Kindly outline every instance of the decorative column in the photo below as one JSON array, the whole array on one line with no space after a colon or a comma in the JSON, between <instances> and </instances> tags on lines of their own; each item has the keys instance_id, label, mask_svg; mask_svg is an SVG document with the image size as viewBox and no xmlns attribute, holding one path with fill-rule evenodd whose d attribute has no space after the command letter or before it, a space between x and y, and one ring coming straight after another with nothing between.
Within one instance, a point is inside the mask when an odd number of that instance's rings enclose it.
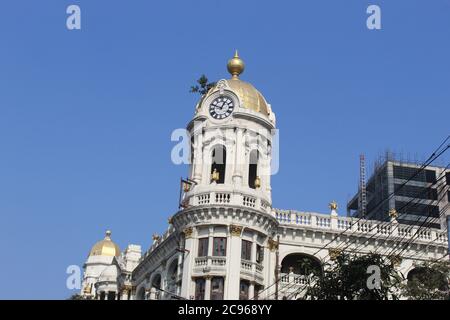
<instances>
[{"instance_id":1,"label":"decorative column","mask_svg":"<svg viewBox=\"0 0 450 320\"><path fill-rule=\"evenodd\" d=\"M200 183L202 178L202 174L203 154L203 135L201 131L197 135L195 131L198 129L194 127L192 133L192 134L196 135L194 137L195 147L194 151L193 176L193 180L198 183Z\"/></svg>"},{"instance_id":2,"label":"decorative column","mask_svg":"<svg viewBox=\"0 0 450 320\"><path fill-rule=\"evenodd\" d=\"M276 261L276 253L278 249L278 245L277 241L272 238L268 238L267 245L267 250L264 251L267 253L264 258L266 262L265 267L266 270L265 275L266 275L265 280L265 288L271 287L263 292L263 296L260 297L260 299L264 299L266 297L274 297L275 285L270 286L275 283L276 279L275 275L278 267Z\"/></svg>"},{"instance_id":3,"label":"decorative column","mask_svg":"<svg viewBox=\"0 0 450 320\"><path fill-rule=\"evenodd\" d=\"M213 278L209 275L208 274L205 278L205 300L210 300L211 286L211 278Z\"/></svg>"},{"instance_id":4,"label":"decorative column","mask_svg":"<svg viewBox=\"0 0 450 320\"><path fill-rule=\"evenodd\" d=\"M245 163L245 152L243 142L243 129L241 128L236 128L236 134L235 155L234 164L235 164L234 168L233 177L233 184L237 186L242 186L243 182L243 167Z\"/></svg>"},{"instance_id":5,"label":"decorative column","mask_svg":"<svg viewBox=\"0 0 450 320\"><path fill-rule=\"evenodd\" d=\"M242 226L234 225L230 225L229 229L230 235L229 240L229 244L227 254L227 275L230 275L226 279L226 289L227 295L223 298L226 300L239 300L240 271L241 265L241 240Z\"/></svg>"},{"instance_id":6,"label":"decorative column","mask_svg":"<svg viewBox=\"0 0 450 320\"><path fill-rule=\"evenodd\" d=\"M209 227L208 240L208 249L207 253L208 257L212 257L213 255L213 248L214 242L213 244L214 238L213 239L214 231L214 227L212 226ZM211 259L208 259L208 266L209 264L209 260Z\"/></svg>"},{"instance_id":7,"label":"decorative column","mask_svg":"<svg viewBox=\"0 0 450 320\"><path fill-rule=\"evenodd\" d=\"M255 281L250 281L249 288L248 300L249 299L253 299L254 297L254 291L255 285Z\"/></svg>"},{"instance_id":8,"label":"decorative column","mask_svg":"<svg viewBox=\"0 0 450 320\"><path fill-rule=\"evenodd\" d=\"M257 245L256 240L257 242L257 235L258 234L254 233L252 239L251 257L252 267L252 272L256 272L256 261Z\"/></svg>"},{"instance_id":9,"label":"decorative column","mask_svg":"<svg viewBox=\"0 0 450 320\"><path fill-rule=\"evenodd\" d=\"M195 251L195 245L193 237L194 230L191 226L183 230L184 238L185 239L184 244L184 252L181 254L184 254L184 259L182 277L181 291L180 296L188 299L192 293L190 291L192 279L191 278L191 271L193 267L194 263Z\"/></svg>"}]
</instances>

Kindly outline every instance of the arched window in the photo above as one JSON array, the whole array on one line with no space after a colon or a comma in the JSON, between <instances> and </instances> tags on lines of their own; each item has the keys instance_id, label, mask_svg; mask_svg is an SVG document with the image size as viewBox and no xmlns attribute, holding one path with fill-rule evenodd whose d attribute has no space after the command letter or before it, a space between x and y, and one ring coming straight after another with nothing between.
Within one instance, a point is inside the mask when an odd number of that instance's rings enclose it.
<instances>
[{"instance_id":1,"label":"arched window","mask_svg":"<svg viewBox=\"0 0 450 320\"><path fill-rule=\"evenodd\" d=\"M167 283L167 287L166 289L167 291L176 295L178 294L178 285L177 281L178 269L178 262L176 258L170 265L167 274L167 280L166 278Z\"/></svg>"},{"instance_id":2,"label":"arched window","mask_svg":"<svg viewBox=\"0 0 450 320\"><path fill-rule=\"evenodd\" d=\"M155 295L154 299L156 300L160 300L161 296L161 276L162 275L158 274L156 275L155 275L152 281L152 288L156 289L155 290Z\"/></svg>"},{"instance_id":3,"label":"arched window","mask_svg":"<svg viewBox=\"0 0 450 320\"><path fill-rule=\"evenodd\" d=\"M259 155L257 150L253 150L250 152L249 159L249 168L248 181L249 187L254 189L259 186L254 182L256 182L258 171L258 161Z\"/></svg>"},{"instance_id":4,"label":"arched window","mask_svg":"<svg viewBox=\"0 0 450 320\"><path fill-rule=\"evenodd\" d=\"M408 272L407 278L407 283L408 287L413 288L415 284L420 284L426 287L432 285L434 290L438 290L443 292L447 292L449 288L448 287L448 279L445 274L426 266L419 266Z\"/></svg>"},{"instance_id":5,"label":"arched window","mask_svg":"<svg viewBox=\"0 0 450 320\"><path fill-rule=\"evenodd\" d=\"M226 158L226 150L225 146L221 145L220 145L213 147L212 155L211 176L211 180L216 182L218 184L223 184L225 180ZM213 174L213 173L218 174L218 177L214 175Z\"/></svg>"},{"instance_id":6,"label":"arched window","mask_svg":"<svg viewBox=\"0 0 450 320\"><path fill-rule=\"evenodd\" d=\"M281 266L281 273L287 274L292 273L299 275L308 276L311 274L318 275L322 272L322 266L319 260L312 256L306 254L300 253L295 253L287 255L282 261Z\"/></svg>"}]
</instances>

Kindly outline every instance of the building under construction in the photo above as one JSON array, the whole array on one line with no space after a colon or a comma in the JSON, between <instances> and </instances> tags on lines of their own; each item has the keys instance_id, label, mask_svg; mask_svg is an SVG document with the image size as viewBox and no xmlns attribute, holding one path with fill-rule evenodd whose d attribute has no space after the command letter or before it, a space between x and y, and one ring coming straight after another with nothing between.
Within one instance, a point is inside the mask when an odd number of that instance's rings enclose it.
<instances>
[{"instance_id":1,"label":"building under construction","mask_svg":"<svg viewBox=\"0 0 450 320\"><path fill-rule=\"evenodd\" d=\"M436 228L445 228L445 212L450 209L450 170L442 167L428 166L421 170L421 165L409 162L396 161L389 156L375 164L374 174L365 182L365 170L364 157L361 155L360 178L359 192L349 201L346 213L350 216L383 221L389 221L394 208L399 223Z\"/></svg>"}]
</instances>

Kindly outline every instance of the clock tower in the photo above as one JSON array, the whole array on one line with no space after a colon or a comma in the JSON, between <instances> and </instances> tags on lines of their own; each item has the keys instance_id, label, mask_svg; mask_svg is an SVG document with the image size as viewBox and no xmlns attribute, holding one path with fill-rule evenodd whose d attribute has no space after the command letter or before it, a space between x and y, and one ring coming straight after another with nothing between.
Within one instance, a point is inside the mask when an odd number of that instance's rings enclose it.
<instances>
[{"instance_id":1,"label":"clock tower","mask_svg":"<svg viewBox=\"0 0 450 320\"><path fill-rule=\"evenodd\" d=\"M203 292L206 299L222 298L229 299L237 299L242 295L254 297L258 291L273 280L273 275L268 272L270 264L274 263L268 245L276 228L276 221L272 213L271 186L270 181L271 175L272 143L275 126L275 116L262 94L251 84L239 79L246 66L236 51L234 57L230 59L227 66L232 78L219 80L198 102L193 119L189 123L187 127L191 140L191 163L189 175L190 184L184 184L182 209L172 219L175 228L181 231L185 254L181 268L183 273L181 291L181 296L194 298Z\"/></svg>"}]
</instances>

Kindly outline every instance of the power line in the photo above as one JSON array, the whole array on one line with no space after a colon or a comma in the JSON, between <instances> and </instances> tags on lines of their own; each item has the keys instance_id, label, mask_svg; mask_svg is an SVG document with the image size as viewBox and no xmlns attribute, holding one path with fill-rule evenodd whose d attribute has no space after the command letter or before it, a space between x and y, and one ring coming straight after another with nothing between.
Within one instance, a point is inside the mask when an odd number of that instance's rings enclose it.
<instances>
[{"instance_id":1,"label":"power line","mask_svg":"<svg viewBox=\"0 0 450 320\"><path fill-rule=\"evenodd\" d=\"M402 184L400 186L396 191L401 189L410 181L414 178L421 172L430 164L438 158L447 150L450 148L450 143L443 151L439 152L439 151L446 142L450 139L450 134L438 147L421 166L415 173ZM313 255L314 256L329 245L340 236L357 223L363 218L361 217L354 222L353 222L348 226L341 232L336 235L328 242L323 246L316 251ZM375 207L373 212L382 204L386 201L390 199L396 192L392 192L387 198L379 202ZM259 294L266 291L282 280L281 276L280 278L260 292ZM348 236L350 237L356 231L354 231ZM438 155L435 154L438 153ZM279 267L275 266L277 268Z\"/></svg>"},{"instance_id":2,"label":"power line","mask_svg":"<svg viewBox=\"0 0 450 320\"><path fill-rule=\"evenodd\" d=\"M450 144L442 151L435 155L439 150L443 144L442 142L441 144L417 171L408 179L398 187L396 191L400 190L409 182L414 178L421 172L430 164L438 158L447 150L450 148ZM319 249L313 254L314 256L333 242L339 237L356 224L363 219L360 217L355 221L350 224L341 232L335 235L332 239ZM395 190L386 198L378 203L373 209L372 213L373 215L377 208L383 204L383 203L391 198L395 195ZM450 137L449 135L445 141L447 141ZM355 234L355 231L351 232ZM369 217L365 218L368 220Z\"/></svg>"},{"instance_id":3,"label":"power line","mask_svg":"<svg viewBox=\"0 0 450 320\"><path fill-rule=\"evenodd\" d=\"M402 206L399 210L400 211L407 207L413 202L413 207L422 204L421 202L429 199L423 199L418 202L415 202L417 197L427 192L435 185L440 181L445 178L446 178L445 174L445 170L450 166L450 162L442 173L440 177L428 187L417 194L415 198L412 199ZM353 252L357 250L366 243L373 238L379 234L375 233L360 244L355 248L352 249ZM372 231L376 228L392 225L392 222L387 222L383 224L378 224L371 228L368 232ZM400 224L395 224L391 230L387 238L382 241L387 241L393 234L393 230L399 228ZM337 249L343 251L347 249L352 243L348 243L344 248L340 249L338 245ZM407 213L402 213L399 218L403 216L407 215ZM418 218L416 222L420 222L420 218ZM438 201L442 200L442 196Z\"/></svg>"}]
</instances>

